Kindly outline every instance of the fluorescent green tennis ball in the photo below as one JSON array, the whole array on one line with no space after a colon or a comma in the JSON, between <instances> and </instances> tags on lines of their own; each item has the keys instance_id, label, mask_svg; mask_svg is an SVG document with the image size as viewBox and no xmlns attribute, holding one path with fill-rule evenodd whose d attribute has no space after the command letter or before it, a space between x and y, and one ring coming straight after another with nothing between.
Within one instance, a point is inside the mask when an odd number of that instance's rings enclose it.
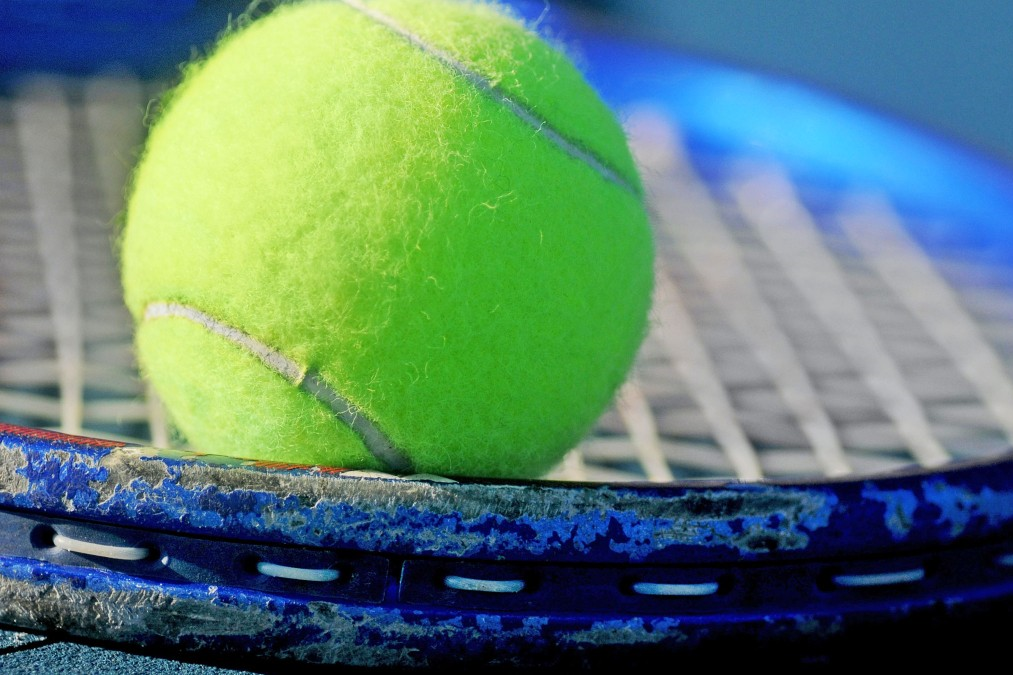
<instances>
[{"instance_id":1,"label":"fluorescent green tennis ball","mask_svg":"<svg viewBox=\"0 0 1013 675\"><path fill-rule=\"evenodd\" d=\"M120 246L125 299L135 319L138 359L183 435L198 450L237 457L406 472L505 477L542 476L589 432L625 378L646 331L652 287L653 246L638 176L620 125L568 59L496 5L426 0L379 0L367 3L329 1L284 5L224 38L208 58L191 66L155 123L132 182Z\"/></svg>"}]
</instances>

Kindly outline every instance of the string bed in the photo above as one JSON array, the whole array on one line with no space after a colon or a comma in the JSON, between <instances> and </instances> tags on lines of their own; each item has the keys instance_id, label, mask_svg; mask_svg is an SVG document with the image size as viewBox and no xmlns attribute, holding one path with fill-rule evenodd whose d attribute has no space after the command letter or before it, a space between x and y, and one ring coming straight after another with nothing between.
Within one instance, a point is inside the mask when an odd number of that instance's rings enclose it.
<instances>
[{"instance_id":1,"label":"string bed","mask_svg":"<svg viewBox=\"0 0 1013 675\"><path fill-rule=\"evenodd\" d=\"M1013 386L1007 373L1013 347L1013 309L1008 268L987 262L987 251L955 247L927 252L915 234L938 229L898 210L887 195L868 191L823 189L798 182L775 163L688 152L678 130L668 117L635 108L626 114L632 145L640 163L656 230L657 282L651 329L627 384L589 437L547 479L619 483L729 477L744 480L856 476L984 458L1006 451L1013 428ZM131 346L132 326L121 299L115 249L116 230L131 167L143 140L146 111L163 84L111 75L93 79L43 78L26 81L0 100L0 369L0 421L166 448L180 447L157 400L139 378Z\"/></svg>"}]
</instances>

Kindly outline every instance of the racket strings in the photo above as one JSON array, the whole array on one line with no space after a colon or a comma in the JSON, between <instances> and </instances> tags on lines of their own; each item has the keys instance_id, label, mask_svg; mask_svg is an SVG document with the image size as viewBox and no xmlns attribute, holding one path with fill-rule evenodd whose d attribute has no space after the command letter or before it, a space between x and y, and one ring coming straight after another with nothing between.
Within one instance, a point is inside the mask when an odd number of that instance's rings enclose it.
<instances>
[{"instance_id":1,"label":"racket strings","mask_svg":"<svg viewBox=\"0 0 1013 675\"><path fill-rule=\"evenodd\" d=\"M28 78L13 96L0 97L0 141L6 161L0 194L0 411L4 420L72 433L168 444L168 436L160 408L150 403L138 376L131 345L131 322L123 304L114 254L114 222L121 209L124 187L143 133L144 102L150 94L133 78L112 75L81 80L53 77Z\"/></svg>"},{"instance_id":2,"label":"racket strings","mask_svg":"<svg viewBox=\"0 0 1013 675\"><path fill-rule=\"evenodd\" d=\"M976 251L926 252L909 235L914 226L881 195L819 193L796 182L777 167L687 153L677 129L663 116L631 115L630 136L644 176L658 246L657 293L650 331L630 378L593 433L548 478L600 482L667 482L699 478L757 479L860 475L994 455L1007 450L1013 433L1013 384L1007 370L1013 354L1013 280L1001 266L989 267L974 257ZM144 107L156 90L130 79L111 76L84 81L48 79L0 100L0 219L0 417L5 421L167 447L174 445L162 407L138 376L131 346L131 322L123 305L112 243L129 171L143 137Z\"/></svg>"},{"instance_id":3,"label":"racket strings","mask_svg":"<svg viewBox=\"0 0 1013 675\"><path fill-rule=\"evenodd\" d=\"M702 167L699 152L691 163L676 130L661 115L632 114L630 131L654 211L660 262L654 325L628 387L639 387L648 401L655 433L647 448L659 448L674 478L731 477L742 479L861 475L912 467L938 467L954 460L986 457L1009 449L1010 380L1008 371L1010 304L1004 293L1010 274L984 265L975 251L928 254L907 232L920 224L905 221L882 195L834 193L832 201L794 182L776 165L719 159ZM639 445L644 435L622 427L627 397L622 397L582 448L584 479L602 475L594 465L609 467L608 480L665 480L654 451L649 469L627 460L645 454L642 449L623 456L617 436Z\"/></svg>"}]
</instances>

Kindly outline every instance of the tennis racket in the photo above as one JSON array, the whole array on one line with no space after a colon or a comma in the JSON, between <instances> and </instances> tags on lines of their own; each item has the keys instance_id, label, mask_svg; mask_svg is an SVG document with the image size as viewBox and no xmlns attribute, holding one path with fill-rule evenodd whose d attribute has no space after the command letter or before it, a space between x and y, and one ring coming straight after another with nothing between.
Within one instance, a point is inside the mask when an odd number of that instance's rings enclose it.
<instances>
[{"instance_id":1,"label":"tennis racket","mask_svg":"<svg viewBox=\"0 0 1013 675\"><path fill-rule=\"evenodd\" d=\"M413 476L238 460L194 452L174 437L156 398L138 378L110 240L128 172L143 137L146 105L169 83L141 69L5 78L0 115L0 625L127 650L260 669L340 665L362 669L586 668L701 663L865 663L874 649L879 664L982 654L1013 609L1013 233L1013 173L981 157L798 85L698 61L607 36L558 8L546 22L579 47L590 79L624 118L645 182L659 250L652 330L624 387L593 433L552 472L532 482Z\"/></svg>"}]
</instances>

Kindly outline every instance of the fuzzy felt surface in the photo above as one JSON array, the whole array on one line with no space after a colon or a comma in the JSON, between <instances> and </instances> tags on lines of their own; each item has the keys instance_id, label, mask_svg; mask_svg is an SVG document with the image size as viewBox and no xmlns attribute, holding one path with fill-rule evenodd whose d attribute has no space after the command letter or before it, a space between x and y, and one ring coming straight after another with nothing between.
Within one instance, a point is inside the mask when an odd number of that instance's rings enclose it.
<instances>
[{"instance_id":1,"label":"fuzzy felt surface","mask_svg":"<svg viewBox=\"0 0 1013 675\"><path fill-rule=\"evenodd\" d=\"M156 120L133 179L120 246L125 299L137 321L137 357L190 444L205 452L282 461L387 469L322 403L236 346L179 317L144 318L145 307L163 301L192 307L276 350L306 371L315 373L357 414L364 415L406 456L417 473L535 478L552 467L587 434L623 382L646 332L653 277L653 246L639 181L621 127L565 55L492 4L424 0L380 0L370 3L310 2L287 5L225 37L210 57L192 65ZM543 124L540 129L518 115L519 108Z\"/></svg>"}]
</instances>

